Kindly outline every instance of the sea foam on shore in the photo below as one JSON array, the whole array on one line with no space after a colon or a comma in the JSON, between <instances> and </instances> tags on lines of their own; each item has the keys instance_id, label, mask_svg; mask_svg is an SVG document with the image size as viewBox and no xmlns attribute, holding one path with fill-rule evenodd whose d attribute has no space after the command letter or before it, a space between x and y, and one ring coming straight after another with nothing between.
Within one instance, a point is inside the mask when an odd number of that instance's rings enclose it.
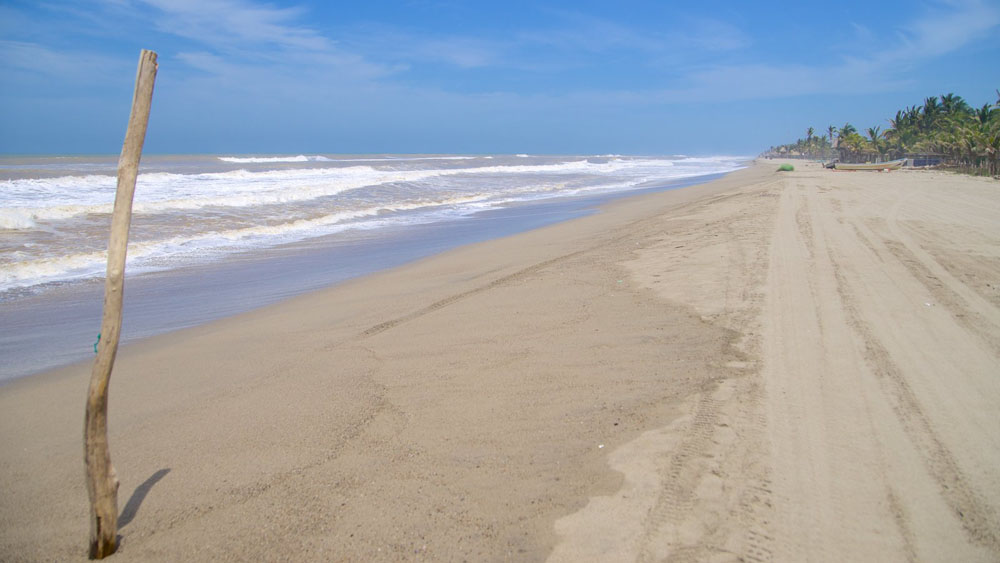
<instances>
[{"instance_id":1,"label":"sea foam on shore","mask_svg":"<svg viewBox=\"0 0 1000 563\"><path fill-rule=\"evenodd\" d=\"M425 155L382 155L341 157L318 155L268 156L206 156L146 157L137 184L128 265L130 273L159 271L351 230L368 230L448 220L523 202L607 192L623 192L675 179L725 172L740 168L740 157L506 156ZM0 161L0 293L0 302L55 285L103 276L108 222L116 184L113 163L104 157L41 157L18 159L9 157Z\"/></svg>"}]
</instances>

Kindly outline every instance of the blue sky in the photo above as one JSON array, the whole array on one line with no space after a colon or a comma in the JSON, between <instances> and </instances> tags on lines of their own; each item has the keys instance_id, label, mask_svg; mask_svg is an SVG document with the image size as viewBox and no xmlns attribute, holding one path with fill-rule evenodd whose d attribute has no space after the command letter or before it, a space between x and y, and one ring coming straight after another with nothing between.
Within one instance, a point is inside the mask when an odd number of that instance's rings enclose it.
<instances>
[{"instance_id":1,"label":"blue sky","mask_svg":"<svg viewBox=\"0 0 1000 563\"><path fill-rule=\"evenodd\" d=\"M159 0L35 1L0 0L0 153L117 153L121 147L140 48L158 51L159 69L145 151L159 153L492 153L752 154L805 135L805 128L852 123L859 128L880 125L900 107L921 103L925 96L954 92L976 106L996 101L1000 78L1000 1L769 2L765 5L740 1L658 2L549 2L355 1Z\"/></svg>"}]
</instances>

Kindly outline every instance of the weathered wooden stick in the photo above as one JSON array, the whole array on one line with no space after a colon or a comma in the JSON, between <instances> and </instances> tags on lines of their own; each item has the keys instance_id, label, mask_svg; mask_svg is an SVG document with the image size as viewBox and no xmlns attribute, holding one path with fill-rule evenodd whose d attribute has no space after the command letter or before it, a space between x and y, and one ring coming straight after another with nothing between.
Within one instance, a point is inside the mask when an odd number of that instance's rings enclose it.
<instances>
[{"instance_id":1,"label":"weathered wooden stick","mask_svg":"<svg viewBox=\"0 0 1000 563\"><path fill-rule=\"evenodd\" d=\"M132 105L124 143L119 161L117 189L112 216L102 321L97 357L93 366L87 398L84 437L85 458L88 492L91 504L89 556L93 559L101 559L115 552L117 545L117 520L118 516L117 493L119 483L110 459L107 429L107 411L109 382L119 342L122 314L125 263L135 184L150 111L154 83L157 70L157 55L154 51L141 50Z\"/></svg>"}]
</instances>

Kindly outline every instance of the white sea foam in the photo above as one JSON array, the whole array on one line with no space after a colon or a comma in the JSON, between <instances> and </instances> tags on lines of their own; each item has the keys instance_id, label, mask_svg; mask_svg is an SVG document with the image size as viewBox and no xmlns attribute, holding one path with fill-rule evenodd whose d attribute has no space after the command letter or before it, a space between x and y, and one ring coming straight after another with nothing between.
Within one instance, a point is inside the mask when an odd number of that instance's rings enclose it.
<instances>
[{"instance_id":1,"label":"white sea foam","mask_svg":"<svg viewBox=\"0 0 1000 563\"><path fill-rule=\"evenodd\" d=\"M331 158L319 155L309 156L303 155L295 156L253 157L218 157L218 160L225 162L243 164L295 163L310 162L377 162L439 160L455 160L492 159L494 156L463 156L459 155L437 156L388 156L357 158Z\"/></svg>"},{"instance_id":2,"label":"white sea foam","mask_svg":"<svg viewBox=\"0 0 1000 563\"><path fill-rule=\"evenodd\" d=\"M351 190L394 183L413 183L444 176L583 173L604 174L643 166L646 161L617 159L602 163L584 159L553 164L534 164L404 170L380 170L367 165L335 168L310 168L253 172L245 170L197 174L149 173L139 175L133 209L135 213L146 214L211 207L245 207L307 201L330 196ZM0 229L31 229L40 221L60 220L77 215L110 212L116 184L115 177L92 175L82 177L72 176L38 179L9 180L4 187L4 206L7 211L0 219ZM657 167L672 166L670 161L660 161Z\"/></svg>"},{"instance_id":3,"label":"white sea foam","mask_svg":"<svg viewBox=\"0 0 1000 563\"><path fill-rule=\"evenodd\" d=\"M133 239L129 249L129 272L134 274L168 268L238 252L247 252L355 229L372 229L462 217L513 203L605 192L625 191L672 179L729 171L739 167L740 157L625 157L616 155L562 157L429 155L317 160L322 157L300 155L293 157L212 157L216 165L172 164L155 166L158 171L139 174L134 206ZM110 214L115 188L115 177L85 173L60 177L12 179L0 183L0 246L0 292L54 282L65 282L103 275L105 254L93 250L106 246L106 233L92 214ZM243 170L220 170L220 159L247 165ZM86 161L76 169L88 170ZM266 165L284 163L280 169Z\"/></svg>"},{"instance_id":4,"label":"white sea foam","mask_svg":"<svg viewBox=\"0 0 1000 563\"><path fill-rule=\"evenodd\" d=\"M149 242L130 243L128 251L128 268L132 274L159 270L167 267L181 257L189 261L209 258L216 255L280 245L351 229L367 230L390 224L425 223L446 216L464 215L476 211L472 209L460 209L464 205L482 202L490 197L482 193L440 200L430 199L394 205L377 206L345 212L334 213L311 219L301 219L285 223L219 231L207 231L194 236L181 236ZM71 255L14 261L6 264L0 272L0 292L51 282L98 277L105 272L106 252L86 252ZM403 217L393 214L419 210L428 211L422 215Z\"/></svg>"},{"instance_id":5,"label":"white sea foam","mask_svg":"<svg viewBox=\"0 0 1000 563\"><path fill-rule=\"evenodd\" d=\"M493 159L493 156L472 156L452 155L450 156L396 156L384 157L379 160L392 161L411 161L434 160L466 160L481 159L488 160Z\"/></svg>"},{"instance_id":6,"label":"white sea foam","mask_svg":"<svg viewBox=\"0 0 1000 563\"><path fill-rule=\"evenodd\" d=\"M310 162L329 162L332 160L323 156L314 156L298 155L296 156L256 157L218 157L219 161L234 163L287 163Z\"/></svg>"},{"instance_id":7,"label":"white sea foam","mask_svg":"<svg viewBox=\"0 0 1000 563\"><path fill-rule=\"evenodd\" d=\"M0 230L22 230L31 229L36 226L35 217L34 213L30 210L19 208L10 208L6 209L0 209Z\"/></svg>"}]
</instances>

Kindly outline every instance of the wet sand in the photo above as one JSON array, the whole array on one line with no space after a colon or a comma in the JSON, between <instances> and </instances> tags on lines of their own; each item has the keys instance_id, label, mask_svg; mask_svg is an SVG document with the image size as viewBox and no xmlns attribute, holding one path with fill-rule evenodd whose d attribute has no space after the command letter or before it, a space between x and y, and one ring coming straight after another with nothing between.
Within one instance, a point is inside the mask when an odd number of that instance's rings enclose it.
<instances>
[{"instance_id":1,"label":"wet sand","mask_svg":"<svg viewBox=\"0 0 1000 563\"><path fill-rule=\"evenodd\" d=\"M112 381L110 405L112 458L121 479L120 560L413 560L696 561L996 560L1000 551L1000 236L998 183L935 172L843 173L795 162L797 171L779 175L769 160L710 184L619 201L596 215L460 249L255 311L136 343L121 350ZM84 560L88 521L80 439L89 366L82 363L0 387L0 554L4 560Z\"/></svg>"}]
</instances>

